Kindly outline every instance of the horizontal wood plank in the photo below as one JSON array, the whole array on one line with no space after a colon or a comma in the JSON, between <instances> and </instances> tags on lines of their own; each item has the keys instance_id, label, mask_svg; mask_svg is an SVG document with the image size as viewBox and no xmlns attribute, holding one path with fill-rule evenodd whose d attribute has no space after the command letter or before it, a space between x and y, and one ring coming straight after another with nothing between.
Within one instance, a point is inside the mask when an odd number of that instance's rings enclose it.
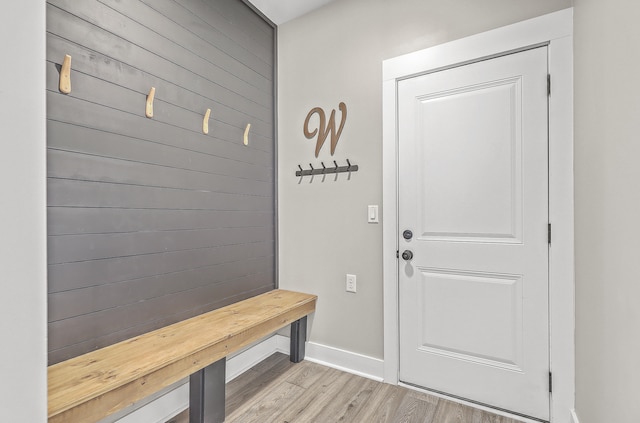
<instances>
[{"instance_id":1,"label":"horizontal wood plank","mask_svg":"<svg viewBox=\"0 0 640 423\"><path fill-rule=\"evenodd\" d=\"M94 76L108 82L143 94L150 86L163 87L155 94L158 99L192 111L202 110L211 105L216 111L225 115L240 113L254 119L270 124L272 108L266 108L243 98L239 96L232 96L230 91L219 92L207 84L198 84L197 78L185 80L186 86L179 85L181 80L177 80L167 73L161 72L156 68L150 69L142 62L136 61L132 64L124 62L106 54L102 53L80 44L81 40L74 42L50 32L47 35L47 58L49 62L60 64L65 54L72 54L74 64L72 72L78 72Z\"/></svg>"},{"instance_id":2,"label":"horizontal wood plank","mask_svg":"<svg viewBox=\"0 0 640 423\"><path fill-rule=\"evenodd\" d=\"M188 210L170 209L110 209L88 208L58 207L48 207L48 215L50 224L48 228L49 236L63 235L117 233L165 230L169 231L195 229L214 229L273 226L274 221L273 213L264 211L243 211Z\"/></svg>"},{"instance_id":3,"label":"horizontal wood plank","mask_svg":"<svg viewBox=\"0 0 640 423\"><path fill-rule=\"evenodd\" d=\"M231 297L238 292L248 292L269 284L273 284L273 270L267 268L265 272L245 275L234 279L229 279L213 284L204 277L184 280L190 286L180 289L180 281L174 279L175 285L171 285L173 292L138 303L134 303L58 321L49 323L48 328L50 334L49 347L52 351L63 348L67 345L74 345L107 336L112 332L122 332L134 326L162 320L165 315L172 314L172 310L194 310L203 306L207 312L213 309L205 307L221 299ZM200 313L192 312L189 317L195 316Z\"/></svg>"},{"instance_id":4,"label":"horizontal wood plank","mask_svg":"<svg viewBox=\"0 0 640 423\"><path fill-rule=\"evenodd\" d=\"M48 413L50 423L65 422L93 422L197 371L235 351L315 311L317 296L281 290L274 290L267 293L172 325L49 367L48 372L48 390L49 394Z\"/></svg>"},{"instance_id":5,"label":"horizontal wood plank","mask_svg":"<svg viewBox=\"0 0 640 423\"><path fill-rule=\"evenodd\" d=\"M179 209L183 206L188 210L225 210L248 211L266 211L273 209L274 199L269 196L255 196L174 189L155 187L63 179L49 178L49 189L53 189L49 197L49 206L86 207L168 209Z\"/></svg>"},{"instance_id":6,"label":"horizontal wood plank","mask_svg":"<svg viewBox=\"0 0 640 423\"><path fill-rule=\"evenodd\" d=\"M206 62L223 69L267 93L271 93L273 86L272 81L271 67L254 56L244 56L244 61L236 59L243 50L236 48L222 49L216 39L212 39L208 42L190 31L188 27L178 24L178 20L186 11L174 2L170 0L155 0L149 3L133 1L124 3L119 0L98 0L102 3L128 16L135 16L134 21L159 34L171 34L171 42L199 58L206 58Z\"/></svg>"},{"instance_id":7,"label":"horizontal wood plank","mask_svg":"<svg viewBox=\"0 0 640 423\"><path fill-rule=\"evenodd\" d=\"M49 120L47 124L47 131L49 143L49 150L64 151L140 163L149 164L177 169L188 170L214 175L219 175L266 182L273 182L273 163L255 164L202 152L198 152L170 145L166 145L75 125L57 121Z\"/></svg>"},{"instance_id":8,"label":"horizontal wood plank","mask_svg":"<svg viewBox=\"0 0 640 423\"><path fill-rule=\"evenodd\" d=\"M249 228L229 228L205 230L199 229L176 231L141 232L106 234L61 235L49 237L48 244L57 254L49 256L49 263L56 263L89 260L173 251L203 248L240 243L260 242L274 239L274 227L269 227Z\"/></svg>"},{"instance_id":9,"label":"horizontal wood plank","mask_svg":"<svg viewBox=\"0 0 640 423\"><path fill-rule=\"evenodd\" d=\"M154 276L150 276L138 279L99 285L51 294L49 298L52 306L48 308L49 321L53 322L122 307L139 302L199 287L205 285L213 285L255 274L269 274L273 272L274 260L273 256L253 258L243 258L242 260L217 264Z\"/></svg>"},{"instance_id":10,"label":"horizontal wood plank","mask_svg":"<svg viewBox=\"0 0 640 423\"><path fill-rule=\"evenodd\" d=\"M204 305L200 304L185 310L177 310L169 307L163 315L154 320L146 322L136 322L121 330L90 339L54 350L50 350L48 354L49 364L52 365L81 355L149 332L199 315L270 291L274 289L273 284L267 281L265 285L260 285L248 291L238 293L234 293L230 296L225 298L217 298Z\"/></svg>"},{"instance_id":11,"label":"horizontal wood plank","mask_svg":"<svg viewBox=\"0 0 640 423\"><path fill-rule=\"evenodd\" d=\"M49 282L48 289L50 294L54 293L132 280L139 280L149 277L159 277L169 274L187 271L229 262L234 262L242 264L242 260L273 255L274 240L251 243L226 245L205 248L166 252L134 256L118 257L107 259L54 264L48 266ZM111 270L118 269L117 273Z\"/></svg>"},{"instance_id":12,"label":"horizontal wood plank","mask_svg":"<svg viewBox=\"0 0 640 423\"><path fill-rule=\"evenodd\" d=\"M179 64L189 63L188 74L223 87L229 87L234 92L251 101L268 108L272 107L272 94L264 91L238 76L238 73L243 74L251 70L235 61L226 64L227 66L236 65L228 69L218 66L213 60L208 61L192 53L174 42L170 37L161 35L142 25L125 15L95 0L87 0L80 2L73 0L48 0L47 14L55 14L59 26L51 27L51 32L64 36L67 30L85 34L84 40L98 42L98 51L106 46L100 34L110 34L113 44L108 47L113 49L126 44L135 46L165 63L164 67L174 66L184 73L187 69ZM261 85L265 86L270 82L256 72L252 72L252 76L244 75L245 78L254 81L262 80ZM148 7L143 6L159 18L164 18ZM137 3L127 2L126 6L130 9ZM218 60L224 60L226 55L219 55ZM72 34L67 39L79 39ZM172 30L180 28L174 23Z\"/></svg>"},{"instance_id":13,"label":"horizontal wood plank","mask_svg":"<svg viewBox=\"0 0 640 423\"><path fill-rule=\"evenodd\" d=\"M205 108L213 106L213 113L209 121L212 130L219 130L219 126L230 128L243 129L248 121L252 123L252 131L255 136L259 136L265 147L269 146L268 140L273 139L273 127L271 123L264 122L249 115L232 111L227 108L205 103L197 110L191 110L154 96L154 122L163 122L196 133L201 133L201 124ZM138 116L143 116L141 105L144 101L148 93L149 81L144 92L130 89L74 69L74 75L73 80L74 90L67 96L95 103ZM59 77L58 64L52 61L47 61L46 70L46 90L60 95L58 87ZM57 98L51 98L50 102Z\"/></svg>"},{"instance_id":14,"label":"horizontal wood plank","mask_svg":"<svg viewBox=\"0 0 640 423\"><path fill-rule=\"evenodd\" d=\"M242 30L248 33L252 40L259 42L267 48L271 40L270 35L273 30L270 24L254 13L246 13L249 8L243 1L227 0L218 0L214 2L203 0L200 1L210 6L215 12L220 14L226 18L229 22L236 23L242 22L246 19L248 22L242 26Z\"/></svg>"},{"instance_id":15,"label":"horizontal wood plank","mask_svg":"<svg viewBox=\"0 0 640 423\"><path fill-rule=\"evenodd\" d=\"M215 15L207 12L203 17L195 15L181 5L172 0L140 0L145 4L162 14L193 34L224 52L269 79L273 79L273 44L263 48L254 42L247 44L242 43L242 28L228 24L226 33L208 24ZM266 38L272 38L275 29L271 29L271 34Z\"/></svg>"},{"instance_id":16,"label":"horizontal wood plank","mask_svg":"<svg viewBox=\"0 0 640 423\"><path fill-rule=\"evenodd\" d=\"M47 155L50 165L47 169L47 176L53 178L112 183L198 191L208 191L227 194L236 194L254 196L261 196L270 195L272 187L271 182L199 171L174 168L155 164L143 163L72 152L49 149Z\"/></svg>"},{"instance_id":17,"label":"horizontal wood plank","mask_svg":"<svg viewBox=\"0 0 640 423\"><path fill-rule=\"evenodd\" d=\"M201 24L207 25L209 30L217 30L222 35L230 38L260 57L267 63L273 64L274 58L273 52L274 46L274 29L270 28L262 33L257 32L255 27L267 24L263 20L253 21L247 24L244 18L238 19L220 8L220 4L214 4L210 1L194 0L173 0L195 15L201 18ZM147 3L153 2L155 0L141 0Z\"/></svg>"},{"instance_id":18,"label":"horizontal wood plank","mask_svg":"<svg viewBox=\"0 0 640 423\"><path fill-rule=\"evenodd\" d=\"M171 146L200 153L213 155L245 162L267 166L273 163L272 140L257 137L256 142L246 146L241 145L244 128L238 128L227 125L213 125L210 129L210 135L205 135L200 132L191 131L186 133L184 129L166 123L145 118L143 112L144 108L144 96L140 99L142 110L138 116L84 100L49 91L47 95L48 119L113 133L163 145Z\"/></svg>"}]
</instances>

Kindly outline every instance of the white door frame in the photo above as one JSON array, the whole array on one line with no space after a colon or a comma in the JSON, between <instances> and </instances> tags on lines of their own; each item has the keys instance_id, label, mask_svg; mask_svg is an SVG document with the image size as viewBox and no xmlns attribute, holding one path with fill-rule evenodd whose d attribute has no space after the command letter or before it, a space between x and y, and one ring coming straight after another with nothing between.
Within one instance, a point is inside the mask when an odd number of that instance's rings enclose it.
<instances>
[{"instance_id":1,"label":"white door frame","mask_svg":"<svg viewBox=\"0 0 640 423\"><path fill-rule=\"evenodd\" d=\"M549 70L551 77L551 93L549 100L549 217L552 227L552 239L549 262L550 328L550 364L553 375L553 394L551 398L551 422L556 423L569 423L574 405L575 387L574 364L574 222L573 135L573 7L564 10L387 60L383 62L383 248L384 336L384 382L398 385L399 357L398 283L398 218L397 207L398 191L397 86L399 80L488 58L540 44L548 44Z\"/></svg>"}]
</instances>

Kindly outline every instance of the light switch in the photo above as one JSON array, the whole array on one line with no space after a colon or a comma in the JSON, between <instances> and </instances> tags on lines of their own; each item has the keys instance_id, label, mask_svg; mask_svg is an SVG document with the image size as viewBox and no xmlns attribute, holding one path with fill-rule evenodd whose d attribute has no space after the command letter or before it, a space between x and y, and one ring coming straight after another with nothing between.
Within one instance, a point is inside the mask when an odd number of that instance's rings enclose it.
<instances>
[{"instance_id":1,"label":"light switch","mask_svg":"<svg viewBox=\"0 0 640 423\"><path fill-rule=\"evenodd\" d=\"M368 223L377 223L379 222L378 211L378 205L369 205L368 208Z\"/></svg>"}]
</instances>

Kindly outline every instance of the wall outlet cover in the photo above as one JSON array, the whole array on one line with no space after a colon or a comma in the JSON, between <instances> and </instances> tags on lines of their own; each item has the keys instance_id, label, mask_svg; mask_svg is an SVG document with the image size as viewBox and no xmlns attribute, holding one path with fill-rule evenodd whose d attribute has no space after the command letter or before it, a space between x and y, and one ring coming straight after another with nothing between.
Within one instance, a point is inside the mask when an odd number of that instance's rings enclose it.
<instances>
[{"instance_id":1,"label":"wall outlet cover","mask_svg":"<svg viewBox=\"0 0 640 423\"><path fill-rule=\"evenodd\" d=\"M346 291L349 292L355 293L356 291L356 275L351 274L347 274L346 277Z\"/></svg>"}]
</instances>

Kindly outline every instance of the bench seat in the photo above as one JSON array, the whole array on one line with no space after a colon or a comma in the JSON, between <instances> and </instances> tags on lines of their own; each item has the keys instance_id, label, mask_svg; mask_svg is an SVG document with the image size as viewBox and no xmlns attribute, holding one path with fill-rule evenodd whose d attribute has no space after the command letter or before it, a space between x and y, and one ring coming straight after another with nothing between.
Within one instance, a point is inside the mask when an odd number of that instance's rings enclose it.
<instances>
[{"instance_id":1,"label":"bench seat","mask_svg":"<svg viewBox=\"0 0 640 423\"><path fill-rule=\"evenodd\" d=\"M317 296L284 290L275 290L171 325L71 359L48 367L48 417L50 423L75 422L95 422L203 369L248 345L290 324L295 324L304 318L306 332L306 316L315 311Z\"/></svg>"}]
</instances>

